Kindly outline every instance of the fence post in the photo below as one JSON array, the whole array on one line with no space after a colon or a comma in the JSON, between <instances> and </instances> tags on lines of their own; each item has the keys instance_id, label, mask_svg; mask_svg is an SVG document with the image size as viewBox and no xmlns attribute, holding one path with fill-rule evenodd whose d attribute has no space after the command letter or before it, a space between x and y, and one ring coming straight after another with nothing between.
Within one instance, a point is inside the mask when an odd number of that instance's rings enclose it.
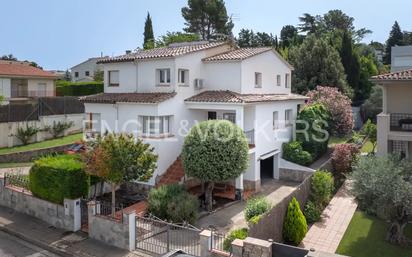
<instances>
[{"instance_id":1,"label":"fence post","mask_svg":"<svg viewBox=\"0 0 412 257\"><path fill-rule=\"evenodd\" d=\"M242 257L243 255L243 240L239 239L235 239L232 243L231 245L232 251L232 256L235 257Z\"/></svg>"},{"instance_id":2,"label":"fence post","mask_svg":"<svg viewBox=\"0 0 412 257\"><path fill-rule=\"evenodd\" d=\"M243 241L244 249L243 247L244 254L245 256L254 257L272 257L272 244L271 242L255 238L248 237Z\"/></svg>"},{"instance_id":3,"label":"fence post","mask_svg":"<svg viewBox=\"0 0 412 257\"><path fill-rule=\"evenodd\" d=\"M129 240L129 249L130 251L134 251L136 248L136 214L134 209L133 211L127 214L128 218L128 222Z\"/></svg>"},{"instance_id":4,"label":"fence post","mask_svg":"<svg viewBox=\"0 0 412 257\"><path fill-rule=\"evenodd\" d=\"M167 224L167 252L170 252L170 226L171 225Z\"/></svg>"},{"instance_id":5,"label":"fence post","mask_svg":"<svg viewBox=\"0 0 412 257\"><path fill-rule=\"evenodd\" d=\"M202 230L204 231L200 232L200 249L201 257L208 257L212 255L210 253L211 249L211 242L212 232L209 230Z\"/></svg>"}]
</instances>

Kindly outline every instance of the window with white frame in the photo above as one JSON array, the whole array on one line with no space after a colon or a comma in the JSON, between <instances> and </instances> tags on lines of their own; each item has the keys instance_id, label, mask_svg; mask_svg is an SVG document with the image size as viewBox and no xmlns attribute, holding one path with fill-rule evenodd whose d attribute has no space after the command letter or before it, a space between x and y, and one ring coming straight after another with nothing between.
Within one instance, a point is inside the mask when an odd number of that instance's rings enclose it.
<instances>
[{"instance_id":1,"label":"window with white frame","mask_svg":"<svg viewBox=\"0 0 412 257\"><path fill-rule=\"evenodd\" d=\"M109 85L111 87L118 87L119 85L119 71L117 70L110 70L112 71L108 71L108 75Z\"/></svg>"},{"instance_id":2,"label":"window with white frame","mask_svg":"<svg viewBox=\"0 0 412 257\"><path fill-rule=\"evenodd\" d=\"M255 87L258 88L262 87L262 73L258 72L255 72Z\"/></svg>"},{"instance_id":3,"label":"window with white frame","mask_svg":"<svg viewBox=\"0 0 412 257\"><path fill-rule=\"evenodd\" d=\"M142 134L145 136L161 136L170 135L171 131L171 128L172 116L140 116L140 120L142 124Z\"/></svg>"},{"instance_id":4,"label":"window with white frame","mask_svg":"<svg viewBox=\"0 0 412 257\"><path fill-rule=\"evenodd\" d=\"M289 109L285 110L285 126L291 126L292 124L292 119L293 111L292 109Z\"/></svg>"},{"instance_id":5,"label":"window with white frame","mask_svg":"<svg viewBox=\"0 0 412 257\"><path fill-rule=\"evenodd\" d=\"M276 78L276 84L277 86L281 86L281 75L277 75Z\"/></svg>"},{"instance_id":6,"label":"window with white frame","mask_svg":"<svg viewBox=\"0 0 412 257\"><path fill-rule=\"evenodd\" d=\"M171 74L170 69L157 69L156 73L157 79L157 84L160 85L169 85L171 81Z\"/></svg>"},{"instance_id":7,"label":"window with white frame","mask_svg":"<svg viewBox=\"0 0 412 257\"><path fill-rule=\"evenodd\" d=\"M224 113L223 115L223 119L226 120L230 121L235 124L236 124L236 114L234 113Z\"/></svg>"},{"instance_id":8,"label":"window with white frame","mask_svg":"<svg viewBox=\"0 0 412 257\"><path fill-rule=\"evenodd\" d=\"M189 85L189 70L185 69L179 69L178 72L178 81L179 85L183 85L185 86Z\"/></svg>"},{"instance_id":9,"label":"window with white frame","mask_svg":"<svg viewBox=\"0 0 412 257\"><path fill-rule=\"evenodd\" d=\"M285 88L289 88L290 86L290 74L285 74Z\"/></svg>"},{"instance_id":10,"label":"window with white frame","mask_svg":"<svg viewBox=\"0 0 412 257\"><path fill-rule=\"evenodd\" d=\"M279 127L279 118L278 111L274 111L273 114L273 129L278 129Z\"/></svg>"}]
</instances>

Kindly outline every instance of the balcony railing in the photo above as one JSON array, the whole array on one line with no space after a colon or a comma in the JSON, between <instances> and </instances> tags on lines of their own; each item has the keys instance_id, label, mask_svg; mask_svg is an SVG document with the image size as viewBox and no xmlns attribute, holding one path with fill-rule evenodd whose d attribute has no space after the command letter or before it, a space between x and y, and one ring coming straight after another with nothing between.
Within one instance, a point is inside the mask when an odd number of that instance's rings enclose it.
<instances>
[{"instance_id":1,"label":"balcony railing","mask_svg":"<svg viewBox=\"0 0 412 257\"><path fill-rule=\"evenodd\" d=\"M245 132L246 137L248 141L249 146L250 145L254 145L255 143L255 133L254 129L246 131Z\"/></svg>"},{"instance_id":2,"label":"balcony railing","mask_svg":"<svg viewBox=\"0 0 412 257\"><path fill-rule=\"evenodd\" d=\"M390 127L392 131L412 131L412 114L404 113L391 113L390 116Z\"/></svg>"}]
</instances>

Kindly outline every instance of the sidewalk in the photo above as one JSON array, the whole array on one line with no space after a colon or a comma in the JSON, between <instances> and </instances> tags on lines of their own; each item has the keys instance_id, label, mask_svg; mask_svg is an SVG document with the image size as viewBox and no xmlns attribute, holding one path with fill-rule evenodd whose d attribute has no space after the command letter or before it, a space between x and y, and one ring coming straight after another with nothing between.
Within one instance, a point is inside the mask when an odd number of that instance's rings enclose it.
<instances>
[{"instance_id":1,"label":"sidewalk","mask_svg":"<svg viewBox=\"0 0 412 257\"><path fill-rule=\"evenodd\" d=\"M302 242L302 247L309 249L313 248L316 250L331 253L335 253L338 246L357 208L357 204L353 196L349 195L348 184L346 181L333 198L322 214L322 220L312 225Z\"/></svg>"},{"instance_id":2,"label":"sidewalk","mask_svg":"<svg viewBox=\"0 0 412 257\"><path fill-rule=\"evenodd\" d=\"M22 239L34 245L36 245L60 256L67 257L71 256L82 257L148 257L149 255L143 253L131 252L106 245L98 241L88 238L87 235L82 232L73 233L52 227L45 223L37 219L27 215L16 212L14 210L4 207L0 207L0 230Z\"/></svg>"}]
</instances>

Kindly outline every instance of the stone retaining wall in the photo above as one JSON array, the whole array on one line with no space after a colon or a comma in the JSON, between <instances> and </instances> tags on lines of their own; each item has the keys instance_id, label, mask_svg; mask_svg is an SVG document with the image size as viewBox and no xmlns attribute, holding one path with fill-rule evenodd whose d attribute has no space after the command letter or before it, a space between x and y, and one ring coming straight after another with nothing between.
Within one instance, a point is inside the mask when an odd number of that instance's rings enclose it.
<instances>
[{"instance_id":1,"label":"stone retaining wall","mask_svg":"<svg viewBox=\"0 0 412 257\"><path fill-rule=\"evenodd\" d=\"M0 163L15 163L26 162L30 162L40 157L48 154L57 153L61 153L65 151L68 147L72 145L73 144L68 144L66 145L48 148L40 149L29 151L20 152L5 154L0 155Z\"/></svg>"}]
</instances>

